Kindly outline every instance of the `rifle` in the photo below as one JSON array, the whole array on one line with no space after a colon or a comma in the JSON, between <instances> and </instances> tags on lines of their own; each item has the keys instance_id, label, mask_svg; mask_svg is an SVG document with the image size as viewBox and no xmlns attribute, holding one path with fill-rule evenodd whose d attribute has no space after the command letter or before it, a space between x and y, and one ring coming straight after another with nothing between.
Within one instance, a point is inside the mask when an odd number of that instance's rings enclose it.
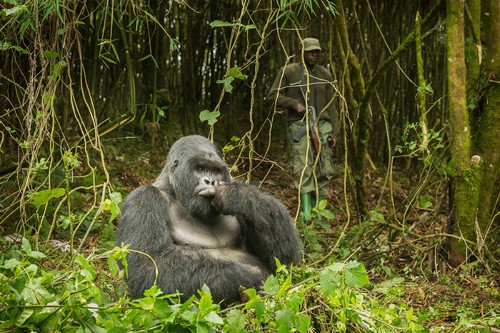
<instances>
[{"instance_id":1,"label":"rifle","mask_svg":"<svg viewBox=\"0 0 500 333\"><path fill-rule=\"evenodd\" d=\"M319 134L317 128L317 117L316 110L314 106L308 106L308 120L309 132L315 153L318 157L320 163L322 160L320 152L320 147ZM306 127L304 125L303 131L299 130L293 137L294 141L297 137L299 139L295 141L300 141L303 135L305 135L307 131ZM305 102L307 103L308 98L304 92L302 85L300 89ZM302 73L302 82L307 83L305 76L304 67ZM314 92L314 85L313 90Z\"/></svg>"},{"instance_id":2,"label":"rifle","mask_svg":"<svg viewBox=\"0 0 500 333\"><path fill-rule=\"evenodd\" d=\"M319 158L320 163L322 159L320 152L320 143L317 129L316 120L317 117L315 108L313 106L309 106L308 109L309 114L308 119L309 135L313 146L314 152ZM292 137L293 141L298 142L306 135L307 131L306 126L302 126L296 131Z\"/></svg>"},{"instance_id":3,"label":"rifle","mask_svg":"<svg viewBox=\"0 0 500 333\"><path fill-rule=\"evenodd\" d=\"M320 159L321 161L320 149L320 145L317 128L316 122L317 118L316 114L316 110L314 106L308 106L309 117L308 115L309 123L310 135L314 150L317 156L318 154Z\"/></svg>"}]
</instances>

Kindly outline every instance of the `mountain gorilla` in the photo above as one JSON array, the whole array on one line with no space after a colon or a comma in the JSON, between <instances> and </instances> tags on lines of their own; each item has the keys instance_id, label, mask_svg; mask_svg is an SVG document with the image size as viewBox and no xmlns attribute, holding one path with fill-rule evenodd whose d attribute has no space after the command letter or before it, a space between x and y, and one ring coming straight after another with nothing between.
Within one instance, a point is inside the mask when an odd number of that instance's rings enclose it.
<instances>
[{"instance_id":1,"label":"mountain gorilla","mask_svg":"<svg viewBox=\"0 0 500 333\"><path fill-rule=\"evenodd\" d=\"M259 287L267 277L276 270L275 257L285 264L297 263L300 259L301 244L286 208L279 200L253 186L231 180L228 169L219 150L206 138L199 136L190 136L179 139L171 148L164 169L153 184L137 188L124 200L117 235L117 245L131 244L130 248L146 253L154 259L158 268L157 286L165 293L181 292L185 301L205 284L210 288L213 299L228 304L240 300L239 287ZM133 298L142 297L144 291L152 286L155 280L155 267L151 259L142 254L133 252L128 255L128 274L127 283Z\"/></svg>"}]
</instances>

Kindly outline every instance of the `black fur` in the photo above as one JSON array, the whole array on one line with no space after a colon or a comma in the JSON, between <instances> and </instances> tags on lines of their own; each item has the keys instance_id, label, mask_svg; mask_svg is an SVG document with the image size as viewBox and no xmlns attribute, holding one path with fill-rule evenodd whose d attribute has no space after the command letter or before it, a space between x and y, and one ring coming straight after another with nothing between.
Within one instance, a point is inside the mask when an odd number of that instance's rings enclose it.
<instances>
[{"instance_id":1,"label":"black fur","mask_svg":"<svg viewBox=\"0 0 500 333\"><path fill-rule=\"evenodd\" d=\"M210 288L214 300L228 304L240 300L239 287L258 287L276 269L275 258L286 265L300 261L300 241L287 211L280 201L253 186L230 180L228 168L222 158L220 151L207 139L200 136L189 136L180 139L172 146L167 158L166 165L154 184L140 187L132 192L124 201L117 236L117 245L131 244L130 248L147 253L155 260L159 271L157 284L164 293L181 292L186 300L205 284ZM142 297L144 291L153 285L155 277L154 265L148 257L137 253L130 253L127 258L129 275L127 281L132 298Z\"/></svg>"}]
</instances>

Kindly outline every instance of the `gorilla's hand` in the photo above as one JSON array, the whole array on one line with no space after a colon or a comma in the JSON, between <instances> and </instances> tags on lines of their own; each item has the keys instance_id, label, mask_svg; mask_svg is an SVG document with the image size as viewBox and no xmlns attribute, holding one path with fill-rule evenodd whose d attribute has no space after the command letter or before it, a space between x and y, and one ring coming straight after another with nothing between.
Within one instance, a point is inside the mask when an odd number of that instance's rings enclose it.
<instances>
[{"instance_id":1,"label":"gorilla's hand","mask_svg":"<svg viewBox=\"0 0 500 333\"><path fill-rule=\"evenodd\" d=\"M213 207L219 212L224 215L241 215L248 211L249 207L241 207L246 204L251 204L253 198L251 188L244 184L237 182L223 184L214 188L214 195L212 202Z\"/></svg>"}]
</instances>

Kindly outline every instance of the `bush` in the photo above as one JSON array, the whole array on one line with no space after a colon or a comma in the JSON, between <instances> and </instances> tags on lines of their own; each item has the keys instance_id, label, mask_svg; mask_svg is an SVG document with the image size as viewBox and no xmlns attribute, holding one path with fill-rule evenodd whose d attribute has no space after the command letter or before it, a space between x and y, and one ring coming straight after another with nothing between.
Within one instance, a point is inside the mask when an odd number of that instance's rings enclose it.
<instances>
[{"instance_id":1,"label":"bush","mask_svg":"<svg viewBox=\"0 0 500 333\"><path fill-rule=\"evenodd\" d=\"M288 267L278 264L277 276L270 276L264 284L262 290L249 289L241 292L247 302L223 309L212 301L209 288L205 287L184 303L179 302L179 294L165 295L155 286L148 290L142 299L131 300L120 290L123 286L115 260L127 252L120 248L98 255L92 254L86 257L78 255L69 263L61 263L39 251L34 251L27 239L23 237L22 244L14 246L0 257L0 331L83 332L165 331L172 332L252 332L256 331L289 332L395 332L427 332L420 324L411 307L383 302L375 292L367 289L371 284L363 264L355 261L336 262L317 272L310 268ZM50 267L54 264L65 267L55 269Z\"/></svg>"}]
</instances>

